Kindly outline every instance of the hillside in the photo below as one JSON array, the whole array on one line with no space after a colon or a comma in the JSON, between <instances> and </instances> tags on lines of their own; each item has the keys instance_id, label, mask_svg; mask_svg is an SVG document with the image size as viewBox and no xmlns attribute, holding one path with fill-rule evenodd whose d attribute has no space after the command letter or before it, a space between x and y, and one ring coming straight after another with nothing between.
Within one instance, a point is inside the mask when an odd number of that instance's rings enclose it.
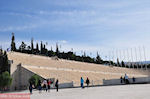
<instances>
[{"instance_id":1,"label":"hillside","mask_svg":"<svg viewBox=\"0 0 150 99\"><path fill-rule=\"evenodd\" d=\"M100 84L102 83L102 79L109 79L116 78L120 78L120 76L124 76L124 75L126 72L129 77L143 77L148 76L149 72L147 71L132 69L118 67L106 66L97 64L93 64L81 62L66 60L62 59L54 60L53 58L42 56L25 54L21 53L13 52L9 52L8 55L9 60L13 60L13 63L11 71L14 72L15 68L16 70L16 65L20 63L26 68L40 75L45 78L58 78L60 82L61 83L66 82L70 82L72 81L76 84L74 85L79 85L81 75L85 80L88 76L90 80L93 81L94 84Z\"/></svg>"}]
</instances>

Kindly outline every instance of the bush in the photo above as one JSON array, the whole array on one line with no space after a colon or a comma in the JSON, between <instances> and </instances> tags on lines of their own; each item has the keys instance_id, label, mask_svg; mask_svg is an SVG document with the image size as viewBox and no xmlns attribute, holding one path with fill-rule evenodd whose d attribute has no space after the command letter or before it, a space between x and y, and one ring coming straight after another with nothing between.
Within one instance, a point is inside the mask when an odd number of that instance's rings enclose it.
<instances>
[{"instance_id":1,"label":"bush","mask_svg":"<svg viewBox=\"0 0 150 99\"><path fill-rule=\"evenodd\" d=\"M40 76L39 76L35 74L36 75L31 76L30 80L29 78L29 83L30 83L36 87L38 86L38 81L41 79Z\"/></svg>"},{"instance_id":2,"label":"bush","mask_svg":"<svg viewBox=\"0 0 150 99\"><path fill-rule=\"evenodd\" d=\"M2 88L2 89L7 87L11 85L12 81L12 79L8 71L3 72L0 76L0 88Z\"/></svg>"}]
</instances>

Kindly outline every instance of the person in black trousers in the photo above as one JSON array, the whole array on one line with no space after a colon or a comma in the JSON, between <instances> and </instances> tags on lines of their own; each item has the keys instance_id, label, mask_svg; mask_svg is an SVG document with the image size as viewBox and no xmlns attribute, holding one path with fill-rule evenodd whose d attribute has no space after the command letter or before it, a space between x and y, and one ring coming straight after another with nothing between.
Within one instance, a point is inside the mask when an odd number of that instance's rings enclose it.
<instances>
[{"instance_id":1,"label":"person in black trousers","mask_svg":"<svg viewBox=\"0 0 150 99\"><path fill-rule=\"evenodd\" d=\"M30 82L29 88L30 94L32 94L32 90L33 88L31 83Z\"/></svg>"},{"instance_id":2,"label":"person in black trousers","mask_svg":"<svg viewBox=\"0 0 150 99\"><path fill-rule=\"evenodd\" d=\"M40 81L39 79L38 84L39 93L41 93L42 88L41 83L41 79Z\"/></svg>"},{"instance_id":3,"label":"person in black trousers","mask_svg":"<svg viewBox=\"0 0 150 99\"><path fill-rule=\"evenodd\" d=\"M58 82L59 82L57 78L55 85L57 91L58 93L58 86L59 88Z\"/></svg>"},{"instance_id":4,"label":"person in black trousers","mask_svg":"<svg viewBox=\"0 0 150 99\"><path fill-rule=\"evenodd\" d=\"M123 79L121 75L120 80L121 85L123 83Z\"/></svg>"},{"instance_id":5,"label":"person in black trousers","mask_svg":"<svg viewBox=\"0 0 150 99\"><path fill-rule=\"evenodd\" d=\"M135 77L132 78L133 82L134 84L135 82Z\"/></svg>"},{"instance_id":6,"label":"person in black trousers","mask_svg":"<svg viewBox=\"0 0 150 99\"><path fill-rule=\"evenodd\" d=\"M86 83L88 88L89 86L90 81L89 80L87 76Z\"/></svg>"}]
</instances>

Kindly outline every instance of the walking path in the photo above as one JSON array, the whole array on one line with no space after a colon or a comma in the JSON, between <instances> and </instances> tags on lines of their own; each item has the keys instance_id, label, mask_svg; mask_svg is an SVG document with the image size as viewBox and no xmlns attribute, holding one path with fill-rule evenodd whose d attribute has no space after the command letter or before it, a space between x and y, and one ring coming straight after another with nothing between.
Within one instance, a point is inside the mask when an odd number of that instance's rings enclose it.
<instances>
[{"instance_id":1,"label":"walking path","mask_svg":"<svg viewBox=\"0 0 150 99\"><path fill-rule=\"evenodd\" d=\"M149 99L150 95L150 84L147 84L143 85L130 85L114 86L110 86L98 87L86 88L82 89L80 88L64 89L60 89L59 92L56 92L56 90L52 90L49 92L43 92L39 94L39 92L37 91L33 91L33 94L31 95L31 99ZM25 93L29 91L23 91L25 92L19 92L21 93Z\"/></svg>"}]
</instances>

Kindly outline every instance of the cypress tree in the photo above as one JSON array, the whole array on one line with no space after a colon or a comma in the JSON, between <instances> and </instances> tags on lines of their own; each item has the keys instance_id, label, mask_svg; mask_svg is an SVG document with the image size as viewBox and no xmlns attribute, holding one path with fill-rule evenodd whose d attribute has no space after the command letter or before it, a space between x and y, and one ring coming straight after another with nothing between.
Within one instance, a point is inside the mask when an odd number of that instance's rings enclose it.
<instances>
[{"instance_id":1,"label":"cypress tree","mask_svg":"<svg viewBox=\"0 0 150 99\"><path fill-rule=\"evenodd\" d=\"M59 50L57 42L56 45L56 55L59 56Z\"/></svg>"},{"instance_id":2,"label":"cypress tree","mask_svg":"<svg viewBox=\"0 0 150 99\"><path fill-rule=\"evenodd\" d=\"M98 64L102 64L103 61L102 60L99 54L98 53L97 51L96 63Z\"/></svg>"},{"instance_id":3,"label":"cypress tree","mask_svg":"<svg viewBox=\"0 0 150 99\"><path fill-rule=\"evenodd\" d=\"M43 48L45 51L46 47L44 43L44 48Z\"/></svg>"},{"instance_id":4,"label":"cypress tree","mask_svg":"<svg viewBox=\"0 0 150 99\"><path fill-rule=\"evenodd\" d=\"M122 68L123 67L125 67L125 64L123 60L121 63Z\"/></svg>"},{"instance_id":5,"label":"cypress tree","mask_svg":"<svg viewBox=\"0 0 150 99\"><path fill-rule=\"evenodd\" d=\"M39 53L39 47L37 42L36 45L36 52Z\"/></svg>"},{"instance_id":6,"label":"cypress tree","mask_svg":"<svg viewBox=\"0 0 150 99\"><path fill-rule=\"evenodd\" d=\"M120 67L120 63L118 57L117 60L117 66Z\"/></svg>"},{"instance_id":7,"label":"cypress tree","mask_svg":"<svg viewBox=\"0 0 150 99\"><path fill-rule=\"evenodd\" d=\"M11 44L11 51L16 51L15 38L14 33L12 33L12 37Z\"/></svg>"},{"instance_id":8,"label":"cypress tree","mask_svg":"<svg viewBox=\"0 0 150 99\"><path fill-rule=\"evenodd\" d=\"M46 55L47 55L46 50L47 52L46 47L46 45L44 44L43 50L43 54Z\"/></svg>"},{"instance_id":9,"label":"cypress tree","mask_svg":"<svg viewBox=\"0 0 150 99\"><path fill-rule=\"evenodd\" d=\"M34 49L33 38L31 40L31 50L33 54Z\"/></svg>"},{"instance_id":10,"label":"cypress tree","mask_svg":"<svg viewBox=\"0 0 150 99\"><path fill-rule=\"evenodd\" d=\"M41 52L40 50L41 54L43 54L43 45L41 40Z\"/></svg>"}]
</instances>

